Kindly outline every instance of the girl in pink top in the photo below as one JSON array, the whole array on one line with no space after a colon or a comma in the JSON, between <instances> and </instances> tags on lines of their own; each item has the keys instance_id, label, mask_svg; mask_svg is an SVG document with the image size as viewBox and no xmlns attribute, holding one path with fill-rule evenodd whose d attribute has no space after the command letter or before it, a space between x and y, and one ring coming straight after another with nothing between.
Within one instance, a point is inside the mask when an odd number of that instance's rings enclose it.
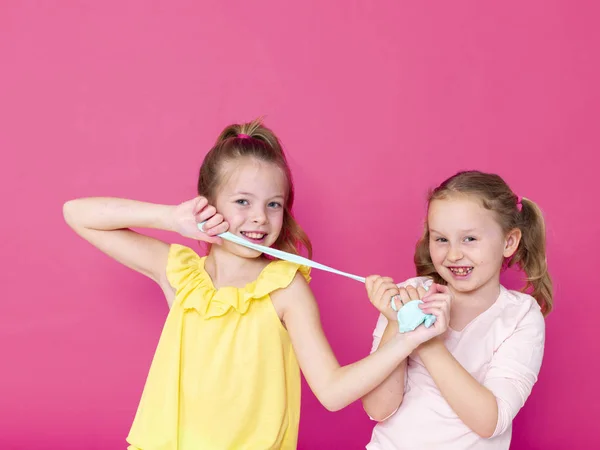
<instances>
[{"instance_id":1,"label":"girl in pink top","mask_svg":"<svg viewBox=\"0 0 600 450\"><path fill-rule=\"evenodd\" d=\"M398 333L397 313L389 306L393 299L398 308L413 300L422 299L421 310L436 315L436 323L428 330L422 325L406 335L431 333L432 338L417 347L384 382L363 398L364 410L377 422L367 450L414 449L509 449L512 421L529 396L537 378L543 358L545 331L544 317L552 309L552 283L547 271L545 248L545 227L541 211L533 201L515 195L500 176L473 171L459 173L445 181L429 195L428 214L423 236L417 245L414 259L418 277L397 285L389 278L373 276L366 281L369 298L381 313L374 332L372 353ZM502 269L518 265L526 274L526 293L508 290L499 283Z\"/></svg>"}]
</instances>

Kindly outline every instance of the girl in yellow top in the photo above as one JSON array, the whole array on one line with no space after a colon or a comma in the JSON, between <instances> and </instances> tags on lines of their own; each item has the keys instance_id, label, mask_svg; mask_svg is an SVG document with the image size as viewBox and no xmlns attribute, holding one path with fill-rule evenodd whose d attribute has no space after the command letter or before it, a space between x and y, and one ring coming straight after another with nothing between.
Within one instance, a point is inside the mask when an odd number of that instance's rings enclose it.
<instances>
[{"instance_id":1,"label":"girl in yellow top","mask_svg":"<svg viewBox=\"0 0 600 450\"><path fill-rule=\"evenodd\" d=\"M279 141L273 133L258 121L246 124L227 126L203 161L198 182L198 197L174 207L113 198L90 198L71 200L64 205L65 220L79 235L118 261L156 281L162 288L171 306L150 370L136 416L128 437L129 449L162 450L295 449L297 441L300 406L300 367L312 390L327 409L337 410L360 398L377 386L423 341L444 330L435 326L422 332L396 336L367 358L341 368L322 331L317 305L309 287L309 269L283 261L271 261L256 251L219 239L217 235L227 230L250 241L296 253L302 244L311 253L310 241L292 216L294 193L291 174ZM187 246L174 245L134 232L129 228L155 228L177 232L186 237L211 243L208 255L202 258ZM198 231L197 223L207 221L204 234Z\"/></svg>"}]
</instances>

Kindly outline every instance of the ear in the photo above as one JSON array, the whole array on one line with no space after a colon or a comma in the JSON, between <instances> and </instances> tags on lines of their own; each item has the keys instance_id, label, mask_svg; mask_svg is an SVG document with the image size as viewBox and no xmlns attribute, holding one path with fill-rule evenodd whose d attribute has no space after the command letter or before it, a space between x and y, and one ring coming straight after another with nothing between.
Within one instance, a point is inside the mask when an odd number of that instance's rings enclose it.
<instances>
[{"instance_id":1,"label":"ear","mask_svg":"<svg viewBox=\"0 0 600 450\"><path fill-rule=\"evenodd\" d=\"M505 241L505 245L503 255L506 258L511 258L516 251L518 247L522 237L522 233L519 228L515 228L509 232L506 236Z\"/></svg>"}]
</instances>

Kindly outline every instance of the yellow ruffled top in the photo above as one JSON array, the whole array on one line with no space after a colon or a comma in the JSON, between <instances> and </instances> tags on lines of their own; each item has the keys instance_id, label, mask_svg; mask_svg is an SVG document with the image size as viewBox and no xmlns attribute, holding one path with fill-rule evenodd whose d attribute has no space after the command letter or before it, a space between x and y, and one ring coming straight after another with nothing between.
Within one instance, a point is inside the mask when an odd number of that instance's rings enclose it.
<instances>
[{"instance_id":1,"label":"yellow ruffled top","mask_svg":"<svg viewBox=\"0 0 600 450\"><path fill-rule=\"evenodd\" d=\"M310 282L310 268L284 261L271 261L255 280L243 288L225 287L216 290L204 267L205 257L198 256L191 248L173 244L170 249L167 266L168 281L176 290L176 297L165 323L133 424L127 439L130 450L161 450L296 449L300 407L300 372L290 339L271 302L270 293L289 286L298 271Z\"/></svg>"}]
</instances>

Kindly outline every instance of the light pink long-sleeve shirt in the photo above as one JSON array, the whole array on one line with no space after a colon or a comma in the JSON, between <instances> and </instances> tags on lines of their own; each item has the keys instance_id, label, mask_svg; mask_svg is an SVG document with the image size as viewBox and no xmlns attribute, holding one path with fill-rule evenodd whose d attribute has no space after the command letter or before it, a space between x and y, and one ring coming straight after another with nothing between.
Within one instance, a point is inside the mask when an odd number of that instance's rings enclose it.
<instances>
[{"instance_id":1,"label":"light pink long-sleeve shirt","mask_svg":"<svg viewBox=\"0 0 600 450\"><path fill-rule=\"evenodd\" d=\"M512 428L512 421L530 394L540 369L543 357L545 336L545 322L539 306L533 297L516 291L510 291L501 286L501 292L496 302L459 332L449 329L444 337L446 347L465 369L496 396L498 407L498 422L493 436L488 439L482 438L468 428L458 417L445 400L418 356L412 354L408 359L403 402L395 413L375 426L367 450L425 450L429 449L484 450L509 450ZM377 349L388 320L381 314L374 330L372 352ZM423 284L427 278L414 278L399 286Z\"/></svg>"}]
</instances>

